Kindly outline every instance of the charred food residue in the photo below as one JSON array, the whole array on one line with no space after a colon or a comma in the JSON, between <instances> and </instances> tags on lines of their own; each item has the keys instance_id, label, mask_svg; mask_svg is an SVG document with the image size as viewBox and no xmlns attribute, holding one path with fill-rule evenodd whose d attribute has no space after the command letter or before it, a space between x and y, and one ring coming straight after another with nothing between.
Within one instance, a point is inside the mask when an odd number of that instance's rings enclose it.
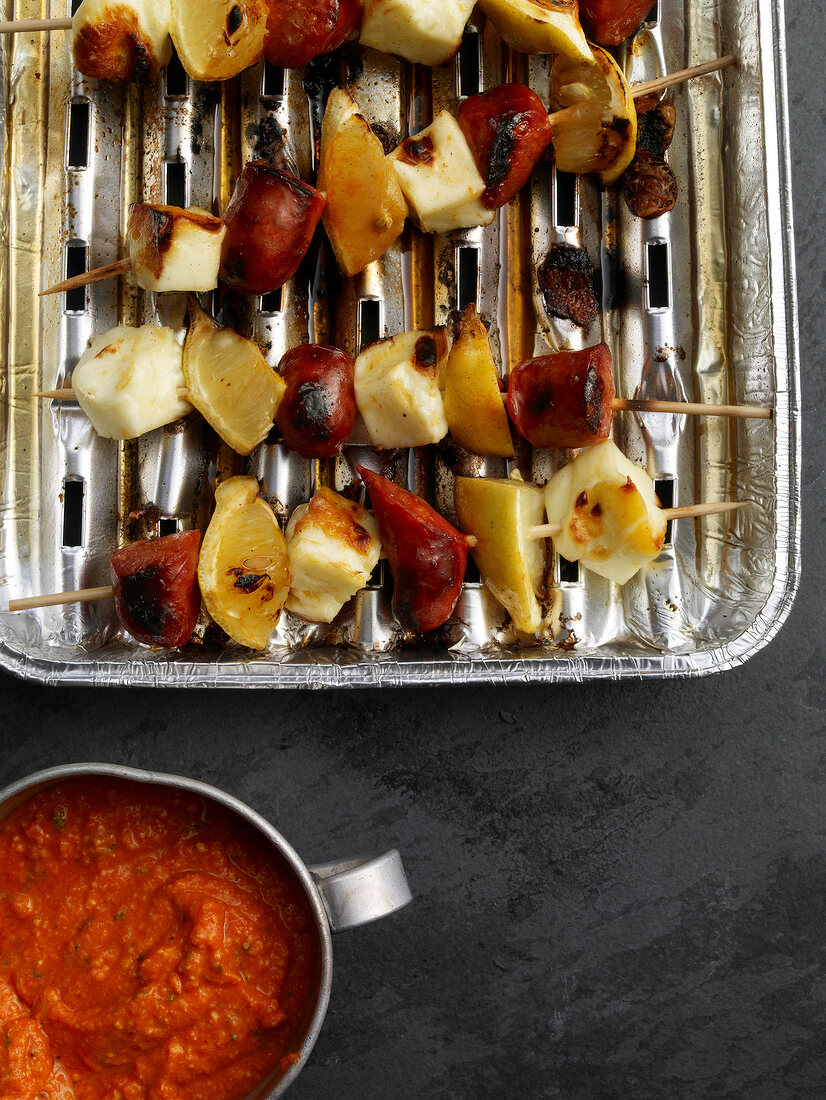
<instances>
[{"instance_id":1,"label":"charred food residue","mask_svg":"<svg viewBox=\"0 0 826 1100\"><path fill-rule=\"evenodd\" d=\"M676 115L672 99L659 101L653 93L637 102L638 128L636 155L623 178L623 194L630 211L640 218L649 219L660 216L670 211L675 204L678 193L678 184L673 171L663 157L673 138Z\"/></svg>"},{"instance_id":2,"label":"charred food residue","mask_svg":"<svg viewBox=\"0 0 826 1100\"><path fill-rule=\"evenodd\" d=\"M600 309L598 276L586 252L568 244L554 244L539 269L538 280L548 314L563 319L567 319L580 326L587 327L597 316Z\"/></svg>"}]
</instances>

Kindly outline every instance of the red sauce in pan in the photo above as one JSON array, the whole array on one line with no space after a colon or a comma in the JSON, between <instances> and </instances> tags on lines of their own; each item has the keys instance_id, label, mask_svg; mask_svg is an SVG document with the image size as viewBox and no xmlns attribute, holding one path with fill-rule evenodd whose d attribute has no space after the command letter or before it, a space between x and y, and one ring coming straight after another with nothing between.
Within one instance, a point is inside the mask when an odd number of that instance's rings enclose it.
<instances>
[{"instance_id":1,"label":"red sauce in pan","mask_svg":"<svg viewBox=\"0 0 826 1100\"><path fill-rule=\"evenodd\" d=\"M306 896L286 861L251 827L217 805L190 792L97 777L70 780L36 795L0 824L0 1096L5 1100L238 1100L271 1071L289 1069L314 1009L320 969L319 937Z\"/></svg>"}]
</instances>

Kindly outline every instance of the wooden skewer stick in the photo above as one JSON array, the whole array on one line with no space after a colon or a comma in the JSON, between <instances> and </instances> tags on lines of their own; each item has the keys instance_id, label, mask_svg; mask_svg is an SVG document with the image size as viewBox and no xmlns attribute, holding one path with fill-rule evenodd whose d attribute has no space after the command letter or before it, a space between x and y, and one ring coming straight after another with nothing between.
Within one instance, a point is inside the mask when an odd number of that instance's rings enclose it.
<instances>
[{"instance_id":1,"label":"wooden skewer stick","mask_svg":"<svg viewBox=\"0 0 826 1100\"><path fill-rule=\"evenodd\" d=\"M750 501L734 501L734 502L700 503L678 507L674 507L660 510L667 520L725 513L741 509L749 505Z\"/></svg>"},{"instance_id":2,"label":"wooden skewer stick","mask_svg":"<svg viewBox=\"0 0 826 1100\"><path fill-rule=\"evenodd\" d=\"M31 396L42 399L48 399L62 401L73 401L77 400L75 390L70 387L65 387L52 390L42 391L36 392ZM188 401L189 395L189 390L185 387L178 387L176 391L178 397Z\"/></svg>"},{"instance_id":3,"label":"wooden skewer stick","mask_svg":"<svg viewBox=\"0 0 826 1100\"><path fill-rule=\"evenodd\" d=\"M72 401L76 400L75 391L71 388L58 388L58 389L36 392L31 396L43 399L51 399L61 401Z\"/></svg>"},{"instance_id":4,"label":"wooden skewer stick","mask_svg":"<svg viewBox=\"0 0 826 1100\"><path fill-rule=\"evenodd\" d=\"M13 612L35 608L59 605L76 602L91 602L114 597L114 588L110 585L98 587L43 595L9 601L9 611Z\"/></svg>"},{"instance_id":5,"label":"wooden skewer stick","mask_svg":"<svg viewBox=\"0 0 826 1100\"><path fill-rule=\"evenodd\" d=\"M78 602L91 602L114 597L114 589L111 585L99 587L48 594L9 601L8 610L12 612ZM697 504L661 510L667 520L695 516L724 513L746 507L749 501ZM561 525L551 524L543 524L529 528L529 536L534 539L554 537L562 531ZM468 545L473 546L477 541L474 536L468 536Z\"/></svg>"},{"instance_id":6,"label":"wooden skewer stick","mask_svg":"<svg viewBox=\"0 0 826 1100\"><path fill-rule=\"evenodd\" d=\"M613 398L612 409L621 411L675 413L690 415L707 415L746 418L769 419L773 418L773 409L769 407L746 405L723 405L661 400L644 400Z\"/></svg>"},{"instance_id":7,"label":"wooden skewer stick","mask_svg":"<svg viewBox=\"0 0 826 1100\"><path fill-rule=\"evenodd\" d=\"M734 417L743 418L772 419L774 410L769 407L745 405L723 405L670 401L648 400L636 400L613 398L611 407L617 411L651 412ZM77 400L75 392L70 386L51 390L35 392L32 396L41 399L69 402ZM177 396L184 400L189 400L189 390L185 387L177 387ZM503 402L507 400L507 393L502 393Z\"/></svg>"},{"instance_id":8,"label":"wooden skewer stick","mask_svg":"<svg viewBox=\"0 0 826 1100\"><path fill-rule=\"evenodd\" d=\"M723 502L694 504L660 510L667 521L675 519L725 513L746 507L751 502L745 501L737 502ZM562 529L560 525L547 523L530 527L528 533L532 539L553 538L560 534Z\"/></svg>"},{"instance_id":9,"label":"wooden skewer stick","mask_svg":"<svg viewBox=\"0 0 826 1100\"><path fill-rule=\"evenodd\" d=\"M72 18L56 18L54 19L35 19L8 21L0 22L0 34L9 34L33 31L55 31L72 29Z\"/></svg>"},{"instance_id":10,"label":"wooden skewer stick","mask_svg":"<svg viewBox=\"0 0 826 1100\"><path fill-rule=\"evenodd\" d=\"M734 65L736 61L735 55L725 55L725 56L672 73L653 80L633 85L630 88L633 98L637 99L651 92L657 91Z\"/></svg>"},{"instance_id":11,"label":"wooden skewer stick","mask_svg":"<svg viewBox=\"0 0 826 1100\"><path fill-rule=\"evenodd\" d=\"M74 289L95 283L131 270L131 261L128 257L75 276L39 292L40 297Z\"/></svg>"},{"instance_id":12,"label":"wooden skewer stick","mask_svg":"<svg viewBox=\"0 0 826 1100\"><path fill-rule=\"evenodd\" d=\"M529 527L528 534L531 539L554 538L561 533L562 529L561 525L548 523Z\"/></svg>"},{"instance_id":13,"label":"wooden skewer stick","mask_svg":"<svg viewBox=\"0 0 826 1100\"><path fill-rule=\"evenodd\" d=\"M616 411L653 412L692 415L724 416L742 418L772 419L774 410L770 407L749 405L724 405L650 399L626 399L614 397L610 406ZM502 401L507 402L507 392L501 393Z\"/></svg>"}]
</instances>

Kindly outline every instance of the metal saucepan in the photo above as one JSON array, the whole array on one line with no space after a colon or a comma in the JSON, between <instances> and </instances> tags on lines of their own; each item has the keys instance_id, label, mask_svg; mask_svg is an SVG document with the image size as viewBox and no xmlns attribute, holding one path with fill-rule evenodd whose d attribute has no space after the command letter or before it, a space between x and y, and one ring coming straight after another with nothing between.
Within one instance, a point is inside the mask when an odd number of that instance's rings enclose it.
<instances>
[{"instance_id":1,"label":"metal saucepan","mask_svg":"<svg viewBox=\"0 0 826 1100\"><path fill-rule=\"evenodd\" d=\"M263 834L288 862L306 893L318 932L321 962L316 1004L300 1047L300 1056L285 1074L277 1068L250 1093L247 1100L275 1100L289 1088L306 1062L320 1031L328 1006L332 980L332 933L376 920L405 906L412 898L399 853L395 849L379 855L347 859L308 867L287 841L268 821L242 802L218 788L191 778L104 763L78 763L58 766L34 773L0 790L0 821L26 801L46 788L69 778L97 775L177 788L194 792L232 811Z\"/></svg>"}]
</instances>

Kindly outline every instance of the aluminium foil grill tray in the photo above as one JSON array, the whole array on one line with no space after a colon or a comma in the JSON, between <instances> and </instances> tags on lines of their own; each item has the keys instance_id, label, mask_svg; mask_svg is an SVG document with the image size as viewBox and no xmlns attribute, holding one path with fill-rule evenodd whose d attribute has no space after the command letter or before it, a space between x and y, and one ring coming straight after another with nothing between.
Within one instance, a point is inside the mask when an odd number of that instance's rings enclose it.
<instances>
[{"instance_id":1,"label":"aluminium foil grill tray","mask_svg":"<svg viewBox=\"0 0 826 1100\"><path fill-rule=\"evenodd\" d=\"M304 623L285 613L265 654L203 638L178 651L153 651L120 633L111 600L0 615L0 661L16 674L46 682L265 687L566 680L696 674L740 664L772 637L788 612L797 585L799 540L799 393L782 3L767 0L660 1L644 28L618 58L634 82L731 52L737 67L674 90L678 126L669 157L681 187L675 211L648 223L632 218L616 193L540 165L529 187L489 226L428 238L413 230L356 279L339 279L323 241L284 290L250 301L245 325L276 365L286 349L308 340L338 344L353 355L369 339L450 321L465 303L475 299L505 374L519 359L555 348L610 344L619 395L775 405L772 422L622 413L615 418L616 440L631 459L647 466L667 504L742 498L752 506L730 515L675 522L659 560L622 587L554 560L550 565L549 634L543 642L516 637L506 614L470 570L455 613L437 637L402 638L393 622L386 562L331 626ZM322 483L341 490L359 462L386 464L359 434L334 462L305 461L273 436L245 461L221 445L197 415L128 443L98 438L77 405L36 400L33 392L66 384L88 338L115 325L159 321L183 329L184 296L145 294L126 277L40 300L37 291L73 273L118 259L129 204L139 199L223 210L242 164L285 136L286 151L303 177L312 180L324 82L349 79L364 114L390 146L472 93L512 79L529 83L547 103L549 59L514 56L477 11L456 60L433 71L356 47L306 73L259 65L228 84L196 84L174 67L150 88L111 87L81 78L72 68L68 33L7 35L2 44L3 83L2 270L4 339L0 599L107 584L110 552L130 537L207 526L215 476L254 472L288 514ZM554 241L581 245L602 269L603 315L586 332L546 315L536 283L536 268ZM454 473L504 477L509 464L434 447L396 454L396 479L431 500L450 520ZM544 484L564 456L524 449L516 461L523 476ZM3 17L65 16L64 4L23 0Z\"/></svg>"}]
</instances>

